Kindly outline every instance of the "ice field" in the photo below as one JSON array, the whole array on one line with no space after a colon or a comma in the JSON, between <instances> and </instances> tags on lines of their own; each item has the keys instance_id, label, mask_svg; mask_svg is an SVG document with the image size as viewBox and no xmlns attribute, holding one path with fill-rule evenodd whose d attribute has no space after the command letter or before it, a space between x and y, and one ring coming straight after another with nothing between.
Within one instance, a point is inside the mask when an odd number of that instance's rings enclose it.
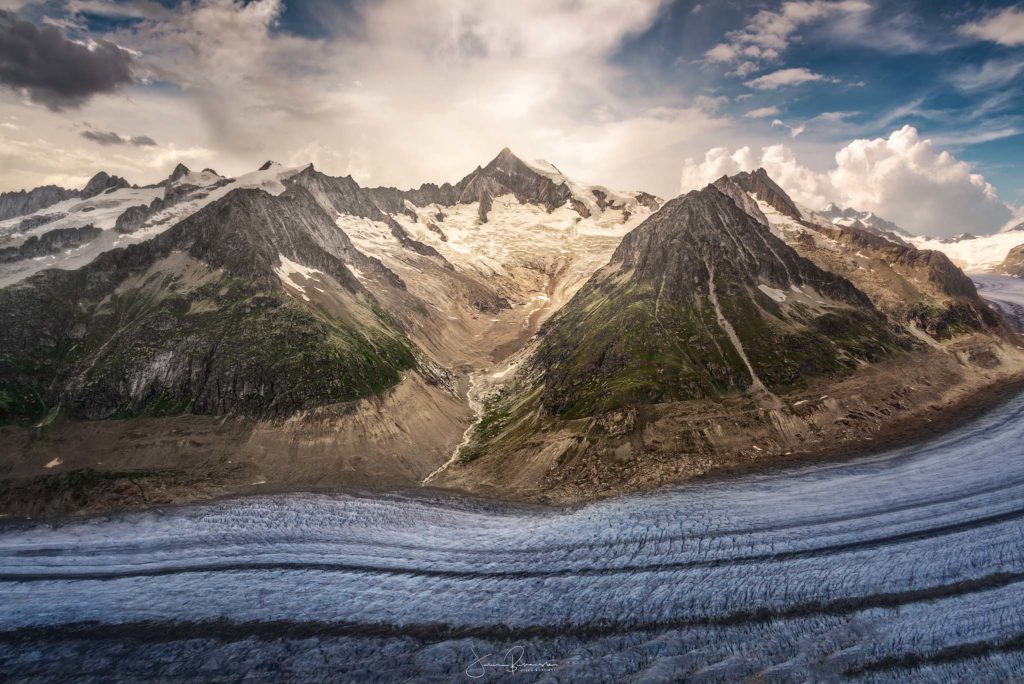
<instances>
[{"instance_id":1,"label":"ice field","mask_svg":"<svg viewBox=\"0 0 1024 684\"><path fill-rule=\"evenodd\" d=\"M0 530L0 673L16 679L298 681L737 681L1007 681L1024 679L1024 397L1019 396L969 423L922 443L858 459L680 486L570 509L502 505L418 492L388 495L306 494L243 499L48 525L9 526ZM1020 280L985 284L1011 298Z\"/></svg>"}]
</instances>

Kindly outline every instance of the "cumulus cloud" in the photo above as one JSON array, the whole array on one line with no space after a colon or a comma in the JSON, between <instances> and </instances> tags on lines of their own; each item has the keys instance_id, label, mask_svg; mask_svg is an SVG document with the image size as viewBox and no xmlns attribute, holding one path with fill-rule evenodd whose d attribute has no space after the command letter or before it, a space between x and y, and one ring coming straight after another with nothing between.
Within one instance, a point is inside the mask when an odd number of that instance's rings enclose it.
<instances>
[{"instance_id":1,"label":"cumulus cloud","mask_svg":"<svg viewBox=\"0 0 1024 684\"><path fill-rule=\"evenodd\" d=\"M129 145L138 147L153 146L157 145L156 141L148 135L126 137L112 131L99 131L90 129L80 132L81 137L104 146L117 145Z\"/></svg>"},{"instance_id":2,"label":"cumulus cloud","mask_svg":"<svg viewBox=\"0 0 1024 684\"><path fill-rule=\"evenodd\" d=\"M774 90L783 87L797 85L809 82L822 81L837 82L837 79L827 77L803 67L778 70L746 82L747 86L760 90Z\"/></svg>"},{"instance_id":3,"label":"cumulus cloud","mask_svg":"<svg viewBox=\"0 0 1024 684\"><path fill-rule=\"evenodd\" d=\"M966 163L935 147L931 140L921 138L916 128L905 126L885 138L854 140L836 153L834 169L818 173L799 163L793 151L782 145L766 146L758 156L747 147L731 152L725 147L708 150L703 160L687 159L682 170L681 187L683 191L702 186L720 176L762 166L795 200L814 210L831 201L843 206L872 211L915 233L949 237L962 232L985 233L996 231L1012 218L1015 211L1000 199L994 187Z\"/></svg>"},{"instance_id":4,"label":"cumulus cloud","mask_svg":"<svg viewBox=\"0 0 1024 684\"><path fill-rule=\"evenodd\" d=\"M0 83L16 91L25 93L29 98L54 110L81 105L94 95L111 92L133 81L132 69L133 57L129 52L108 41L96 41L87 45L70 40L56 27L49 25L40 27L18 18L13 12L0 10Z\"/></svg>"},{"instance_id":5,"label":"cumulus cloud","mask_svg":"<svg viewBox=\"0 0 1024 684\"><path fill-rule=\"evenodd\" d=\"M959 31L962 35L992 42L1007 46L1015 46L1024 45L1024 7L1008 7L1002 10L989 15L979 21L971 22L961 27Z\"/></svg>"}]
</instances>

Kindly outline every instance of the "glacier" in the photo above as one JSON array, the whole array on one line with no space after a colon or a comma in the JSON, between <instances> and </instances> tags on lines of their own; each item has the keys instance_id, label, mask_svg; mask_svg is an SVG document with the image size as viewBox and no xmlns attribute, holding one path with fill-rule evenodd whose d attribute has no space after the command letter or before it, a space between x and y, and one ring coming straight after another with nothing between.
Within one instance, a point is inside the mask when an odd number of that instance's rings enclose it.
<instances>
[{"instance_id":1,"label":"glacier","mask_svg":"<svg viewBox=\"0 0 1024 684\"><path fill-rule=\"evenodd\" d=\"M804 463L754 474L705 480L570 508L488 502L431 491L280 494L46 524L8 522L0 533L0 672L14 679L187 679L475 681L513 675L501 665L517 661L516 681L716 681L1004 681L1024 678L1024 395L1019 395L952 431L936 428L929 440L838 462ZM1005 303L1024 302L1024 281L986 275L981 291Z\"/></svg>"}]
</instances>

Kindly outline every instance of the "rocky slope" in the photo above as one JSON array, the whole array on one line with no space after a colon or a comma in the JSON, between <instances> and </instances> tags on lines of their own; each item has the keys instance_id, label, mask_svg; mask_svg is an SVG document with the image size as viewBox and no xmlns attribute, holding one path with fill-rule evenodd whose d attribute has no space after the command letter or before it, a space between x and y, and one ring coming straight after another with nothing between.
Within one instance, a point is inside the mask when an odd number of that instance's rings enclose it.
<instances>
[{"instance_id":1,"label":"rocky slope","mask_svg":"<svg viewBox=\"0 0 1024 684\"><path fill-rule=\"evenodd\" d=\"M0 375L7 416L33 420L58 407L72 418L97 419L185 413L286 416L305 408L357 399L397 384L403 371L415 366L411 345L392 325L348 269L348 263L366 266L370 259L351 252L351 245L308 194L296 191L277 197L254 190L237 190L151 241L106 253L77 271L47 271L0 292ZM298 304L290 293L299 292L305 302L316 287L318 307Z\"/></svg>"},{"instance_id":2,"label":"rocky slope","mask_svg":"<svg viewBox=\"0 0 1024 684\"><path fill-rule=\"evenodd\" d=\"M670 202L626 237L609 262L548 322L536 341L509 364L504 385L481 396L482 419L457 456L431 483L505 496L572 502L760 461L830 453L914 434L940 410L956 410L988 387L1020 376L1024 360L996 314L979 298L973 284L941 254L917 250L852 226L836 225L800 208L763 170L720 179L714 185Z\"/></svg>"},{"instance_id":3,"label":"rocky slope","mask_svg":"<svg viewBox=\"0 0 1024 684\"><path fill-rule=\"evenodd\" d=\"M1008 253L1005 259L998 269L998 272L1019 277L1024 277L1024 244L1011 249Z\"/></svg>"},{"instance_id":4,"label":"rocky slope","mask_svg":"<svg viewBox=\"0 0 1024 684\"><path fill-rule=\"evenodd\" d=\"M923 330L931 339L947 339L976 332L998 333L1001 326L999 319L979 296L971 280L940 251L918 249L886 231L869 230L861 224L834 222L819 213L800 208L782 189L768 179L762 168L752 173L719 179L715 184L719 189L731 185L741 186L758 205L758 212L748 211L756 220L763 216L771 230L799 253L822 268L846 277L871 298L872 302L898 325L905 325L913 335Z\"/></svg>"},{"instance_id":5,"label":"rocky slope","mask_svg":"<svg viewBox=\"0 0 1024 684\"><path fill-rule=\"evenodd\" d=\"M78 195L77 191L61 188L54 185L46 185L27 191L20 191L0 193L0 221L36 212L57 203Z\"/></svg>"},{"instance_id":6,"label":"rocky slope","mask_svg":"<svg viewBox=\"0 0 1024 684\"><path fill-rule=\"evenodd\" d=\"M0 263L17 261L27 259L33 259L56 253L62 250L78 247L99 236L102 231L91 225L75 228L60 228L51 230L37 236L31 236L19 245L15 247L0 248Z\"/></svg>"},{"instance_id":7,"label":"rocky slope","mask_svg":"<svg viewBox=\"0 0 1024 684\"><path fill-rule=\"evenodd\" d=\"M701 399L743 389L781 390L820 374L841 374L861 361L874 360L905 346L873 309L867 297L849 283L803 259L713 186L666 203L665 207L624 238L608 266L600 271L549 324L534 358L544 378L543 404L551 413L577 416L670 399Z\"/></svg>"}]
</instances>

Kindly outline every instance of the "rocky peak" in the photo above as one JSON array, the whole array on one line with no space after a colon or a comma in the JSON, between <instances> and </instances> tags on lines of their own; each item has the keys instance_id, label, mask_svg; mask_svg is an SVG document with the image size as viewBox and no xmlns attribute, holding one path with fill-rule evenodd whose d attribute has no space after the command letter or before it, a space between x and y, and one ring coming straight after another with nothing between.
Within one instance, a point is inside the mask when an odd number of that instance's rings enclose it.
<instances>
[{"instance_id":1,"label":"rocky peak","mask_svg":"<svg viewBox=\"0 0 1024 684\"><path fill-rule=\"evenodd\" d=\"M76 196L78 192L73 190L61 188L54 185L46 185L27 191L17 191L0 193L0 221L15 217L33 213L57 203Z\"/></svg>"},{"instance_id":2,"label":"rocky peak","mask_svg":"<svg viewBox=\"0 0 1024 684\"><path fill-rule=\"evenodd\" d=\"M237 189L185 219L153 240L154 248L161 251L182 250L214 268L222 268L236 276L269 280L276 283L274 269L281 255L306 266L328 273L354 292L362 288L336 255L355 251L350 241L307 190L294 186L280 196L271 195L258 189Z\"/></svg>"},{"instance_id":3,"label":"rocky peak","mask_svg":"<svg viewBox=\"0 0 1024 684\"><path fill-rule=\"evenodd\" d=\"M455 187L459 202L477 202L487 203L492 198L507 194L513 194L520 202L542 205L550 212L568 201L573 193L565 182L557 182L551 178L540 173L517 157L506 147L487 165L474 171L459 182ZM480 220L486 220L485 211Z\"/></svg>"},{"instance_id":4,"label":"rocky peak","mask_svg":"<svg viewBox=\"0 0 1024 684\"><path fill-rule=\"evenodd\" d=\"M724 175L714 182L713 186L730 198L744 211L760 223L766 226L769 225L768 219L764 215L755 199L730 177Z\"/></svg>"},{"instance_id":5,"label":"rocky peak","mask_svg":"<svg viewBox=\"0 0 1024 684\"><path fill-rule=\"evenodd\" d=\"M802 219L801 213L794 202L783 189L772 180L764 168L759 168L752 173L742 172L730 178L746 192L750 193L784 215L798 221Z\"/></svg>"},{"instance_id":6,"label":"rocky peak","mask_svg":"<svg viewBox=\"0 0 1024 684\"><path fill-rule=\"evenodd\" d=\"M129 183L123 178L116 176L112 176L102 171L100 171L90 179L80 194L83 199L87 199L109 191L125 187L129 187Z\"/></svg>"},{"instance_id":7,"label":"rocky peak","mask_svg":"<svg viewBox=\"0 0 1024 684\"><path fill-rule=\"evenodd\" d=\"M178 163L168 178L166 183L172 183L186 176L190 173L190 169L182 163Z\"/></svg>"},{"instance_id":8,"label":"rocky peak","mask_svg":"<svg viewBox=\"0 0 1024 684\"><path fill-rule=\"evenodd\" d=\"M271 160L267 160L264 164L259 167L258 171L264 171L269 170L273 166L277 164L277 163Z\"/></svg>"},{"instance_id":9,"label":"rocky peak","mask_svg":"<svg viewBox=\"0 0 1024 684\"><path fill-rule=\"evenodd\" d=\"M735 200L714 185L692 192L669 202L625 237L611 260L621 262L621 270L633 272L635 278L656 284L666 296L691 297L693 292L708 292L710 279L747 283L755 288L761 283L784 290L807 285L834 299L856 305L871 307L868 299L847 281L824 271L800 256L759 222L738 206Z\"/></svg>"}]
</instances>

